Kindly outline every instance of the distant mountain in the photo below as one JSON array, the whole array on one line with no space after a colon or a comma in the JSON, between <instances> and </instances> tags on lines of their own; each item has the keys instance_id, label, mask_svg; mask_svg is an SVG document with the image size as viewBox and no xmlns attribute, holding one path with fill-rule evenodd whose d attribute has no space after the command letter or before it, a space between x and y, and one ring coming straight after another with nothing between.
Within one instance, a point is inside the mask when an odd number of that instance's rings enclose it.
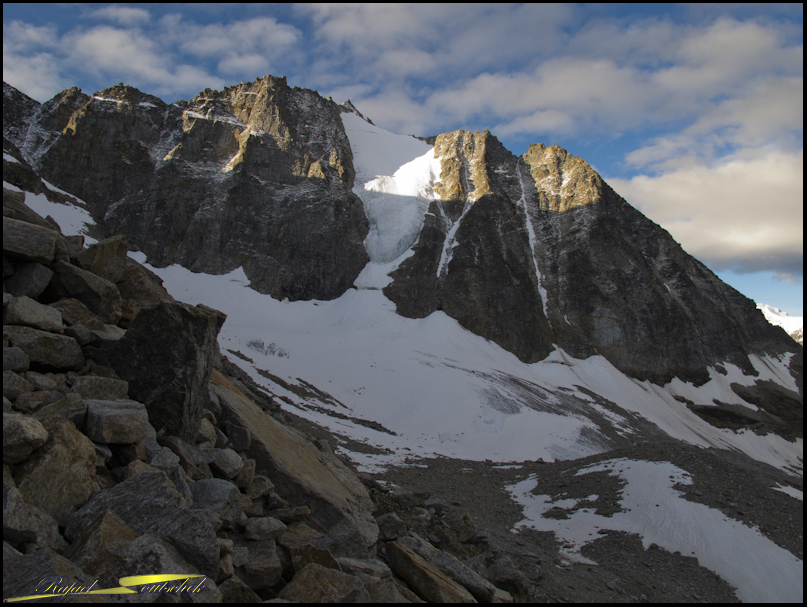
<instances>
[{"instance_id":1,"label":"distant mountain","mask_svg":"<svg viewBox=\"0 0 807 607\"><path fill-rule=\"evenodd\" d=\"M782 327L794 340L803 345L803 317L791 317L785 312L779 309L766 304L758 303L757 308L762 311L765 317L772 325Z\"/></svg>"}]
</instances>

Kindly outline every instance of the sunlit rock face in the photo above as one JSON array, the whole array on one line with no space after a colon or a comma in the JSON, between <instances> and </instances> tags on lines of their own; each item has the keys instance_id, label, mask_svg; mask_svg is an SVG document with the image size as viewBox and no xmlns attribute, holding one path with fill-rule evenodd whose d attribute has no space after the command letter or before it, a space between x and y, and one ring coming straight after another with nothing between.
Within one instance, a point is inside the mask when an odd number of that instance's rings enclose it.
<instances>
[{"instance_id":1,"label":"sunlit rock face","mask_svg":"<svg viewBox=\"0 0 807 607\"><path fill-rule=\"evenodd\" d=\"M206 90L188 102L170 104L122 84L87 96L72 88L39 107L26 137L16 143L42 176L85 199L93 215L109 233L122 233L156 265L179 263L197 272L224 273L242 265L254 288L282 299L332 299L350 287L368 259L362 243L368 229L360 200L351 192L354 173L349 144L340 120L338 106L313 91L288 87L284 78L267 77L218 91Z\"/></svg>"},{"instance_id":2,"label":"sunlit rock face","mask_svg":"<svg viewBox=\"0 0 807 607\"><path fill-rule=\"evenodd\" d=\"M489 132L454 131L427 139L434 156L422 166L432 172L430 194L408 220L405 238L387 244L382 224L372 225L354 188L356 177L351 147L340 112L358 113L352 105L338 105L310 90L289 87L284 78L268 77L216 91L207 89L192 99L171 104L121 84L88 96L72 87L40 106L11 87L4 87L6 135L45 179L84 199L106 235L123 234L157 266L178 263L194 271L221 274L241 266L255 289L279 299L334 299L351 287L375 249L380 263L402 258L384 291L402 316L421 318L440 310L469 330L502 346L526 363L542 360L558 346L578 359L600 354L629 376L662 384L676 377L701 384L709 378L707 367L728 362L754 374L747 354L791 354L791 369L801 383L802 351L780 331L771 327L753 304L680 248L670 235L618 196L587 163L555 145L533 144L522 157L514 156Z\"/></svg>"},{"instance_id":3,"label":"sunlit rock face","mask_svg":"<svg viewBox=\"0 0 807 607\"><path fill-rule=\"evenodd\" d=\"M510 153L489 133L458 131L437 136L433 146L442 166L441 183L434 189L440 198L432 203L413 255L392 274L394 282L383 291L405 316L422 317L440 309L470 330L496 342L526 362L540 361L557 345L579 358L600 354L632 377L663 383L676 376L699 382L707 380L706 366L728 360L750 371L748 352L782 352L794 349L777 332L771 331L751 301L721 281L701 263L684 252L669 234L619 197L586 162L558 147L533 144L521 158Z\"/></svg>"}]
</instances>

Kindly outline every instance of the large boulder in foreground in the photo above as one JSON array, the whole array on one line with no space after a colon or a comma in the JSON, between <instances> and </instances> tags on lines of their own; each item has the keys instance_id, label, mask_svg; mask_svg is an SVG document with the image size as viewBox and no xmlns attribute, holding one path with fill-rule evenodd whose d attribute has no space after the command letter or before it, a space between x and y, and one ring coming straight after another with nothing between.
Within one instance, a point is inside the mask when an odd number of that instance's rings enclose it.
<instances>
[{"instance_id":1,"label":"large boulder in foreground","mask_svg":"<svg viewBox=\"0 0 807 607\"><path fill-rule=\"evenodd\" d=\"M275 421L245 396L215 369L211 376L210 388L219 398L222 409L220 422L244 429L251 434L250 446L246 450L248 457L256 460L256 469L272 478L283 498L292 501L299 501L309 506L311 513L308 524L324 532L343 521L359 533L366 547L373 545L378 537L378 528L371 514L373 505L368 493L355 474L337 459L318 450L298 432Z\"/></svg>"},{"instance_id":2,"label":"large boulder in foreground","mask_svg":"<svg viewBox=\"0 0 807 607\"><path fill-rule=\"evenodd\" d=\"M88 350L88 356L97 362L115 369L118 375L129 383L129 394L131 398L146 405L150 422L158 431L164 428L167 435L178 436L192 445L196 437L204 404L208 396L207 387L214 358L217 352L217 335L226 317L223 313L201 305L194 307L180 302L162 302L158 307L141 310L126 335L109 348Z\"/></svg>"}]
</instances>

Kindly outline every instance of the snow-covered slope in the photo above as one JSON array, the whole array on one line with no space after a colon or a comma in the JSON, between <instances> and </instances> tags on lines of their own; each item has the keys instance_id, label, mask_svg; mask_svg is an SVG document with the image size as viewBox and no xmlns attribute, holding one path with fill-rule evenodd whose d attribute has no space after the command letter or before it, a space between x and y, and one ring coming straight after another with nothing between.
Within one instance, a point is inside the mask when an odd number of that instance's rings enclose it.
<instances>
[{"instance_id":1,"label":"snow-covered slope","mask_svg":"<svg viewBox=\"0 0 807 607\"><path fill-rule=\"evenodd\" d=\"M803 317L792 317L778 308L762 303L758 303L757 308L761 310L766 319L773 325L782 327L789 335L793 336L799 343L803 343Z\"/></svg>"}]
</instances>

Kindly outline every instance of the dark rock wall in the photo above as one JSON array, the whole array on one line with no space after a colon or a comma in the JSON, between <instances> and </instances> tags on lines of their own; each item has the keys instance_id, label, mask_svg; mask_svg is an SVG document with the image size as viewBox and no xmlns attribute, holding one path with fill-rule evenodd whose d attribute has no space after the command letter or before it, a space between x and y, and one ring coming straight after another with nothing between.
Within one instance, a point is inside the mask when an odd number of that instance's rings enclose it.
<instances>
[{"instance_id":1,"label":"dark rock wall","mask_svg":"<svg viewBox=\"0 0 807 607\"><path fill-rule=\"evenodd\" d=\"M308 90L287 87L285 80L269 77L219 91L206 90L189 102L169 104L123 84L100 91L91 98L71 88L41 106L22 145L23 152L43 177L85 200L95 218L109 234L125 234L131 244L145 252L156 266L178 263L196 272L226 273L242 265L254 288L280 299L333 299L350 287L368 259L362 243L369 227L360 200L350 191L353 184L352 154L335 104Z\"/></svg>"}]
</instances>

